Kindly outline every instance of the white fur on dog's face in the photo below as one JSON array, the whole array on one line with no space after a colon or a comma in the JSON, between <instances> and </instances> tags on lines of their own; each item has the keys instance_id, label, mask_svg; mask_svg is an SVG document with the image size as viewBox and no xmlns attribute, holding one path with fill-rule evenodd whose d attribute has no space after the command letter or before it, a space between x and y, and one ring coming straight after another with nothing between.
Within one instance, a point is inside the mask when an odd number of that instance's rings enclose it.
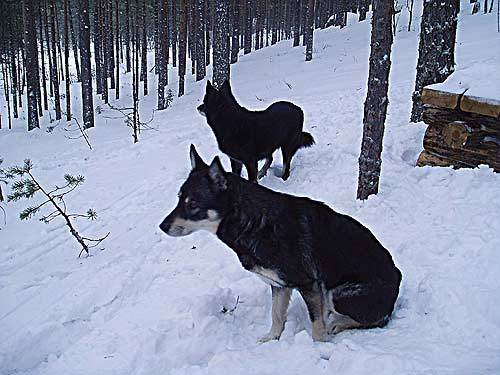
<instances>
[{"instance_id":1,"label":"white fur on dog's face","mask_svg":"<svg viewBox=\"0 0 500 375\"><path fill-rule=\"evenodd\" d=\"M199 221L184 219L180 217L176 217L171 224L167 234L171 236L185 236L190 234L199 230L205 230L210 232L214 234L216 233L221 220L219 216L215 210L210 210L210 208L207 212L207 218Z\"/></svg>"}]
</instances>

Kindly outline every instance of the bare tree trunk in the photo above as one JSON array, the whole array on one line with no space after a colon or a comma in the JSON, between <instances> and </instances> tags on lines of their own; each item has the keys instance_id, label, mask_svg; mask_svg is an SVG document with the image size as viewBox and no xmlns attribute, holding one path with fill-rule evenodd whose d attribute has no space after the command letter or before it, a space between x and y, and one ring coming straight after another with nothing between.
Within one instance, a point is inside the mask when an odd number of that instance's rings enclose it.
<instances>
[{"instance_id":1,"label":"bare tree trunk","mask_svg":"<svg viewBox=\"0 0 500 375\"><path fill-rule=\"evenodd\" d=\"M185 87L186 60L186 50L187 28L187 7L186 0L180 0L179 15L179 47L178 68L179 84L178 93L179 98L184 95Z\"/></svg>"},{"instance_id":2,"label":"bare tree trunk","mask_svg":"<svg viewBox=\"0 0 500 375\"><path fill-rule=\"evenodd\" d=\"M94 116L93 101L92 86L91 63L90 36L89 0L81 0L80 23L80 43L81 71L82 104L83 108L83 120L84 128L86 129L94 127Z\"/></svg>"},{"instance_id":3,"label":"bare tree trunk","mask_svg":"<svg viewBox=\"0 0 500 375\"><path fill-rule=\"evenodd\" d=\"M119 0L116 0L115 5L115 36L116 58L116 72L115 85L116 83L115 90L115 100L119 99L120 93L120 62L119 58L120 50L120 34L119 11Z\"/></svg>"},{"instance_id":4,"label":"bare tree trunk","mask_svg":"<svg viewBox=\"0 0 500 375\"><path fill-rule=\"evenodd\" d=\"M158 98L157 107L159 111L165 109L165 98L164 91L166 84L166 77L167 73L165 69L166 67L165 61L166 55L166 49L168 48L167 39L167 35L168 29L166 26L167 22L167 0L159 0L158 5L158 38L159 42L158 55L158 60L156 64L158 68L158 85L157 92Z\"/></svg>"},{"instance_id":5,"label":"bare tree trunk","mask_svg":"<svg viewBox=\"0 0 500 375\"><path fill-rule=\"evenodd\" d=\"M407 6L409 13L408 27L407 29L409 33L411 31L411 27L413 15L413 10L414 0L407 0Z\"/></svg>"},{"instance_id":6,"label":"bare tree trunk","mask_svg":"<svg viewBox=\"0 0 500 375\"><path fill-rule=\"evenodd\" d=\"M42 75L43 101L44 109L48 111L48 104L47 91L46 82L47 80L45 68L45 57L43 31L42 13L45 11L42 4L40 2L39 7L39 25L40 43L41 69Z\"/></svg>"},{"instance_id":7,"label":"bare tree trunk","mask_svg":"<svg viewBox=\"0 0 500 375\"><path fill-rule=\"evenodd\" d=\"M60 35L59 16L58 18L59 12L57 8L57 2L54 0L52 2L53 7L55 23L56 37L57 53L59 57L59 66L58 71L60 74L60 81L64 81L65 80L63 64L63 56L61 44L62 39Z\"/></svg>"},{"instance_id":8,"label":"bare tree trunk","mask_svg":"<svg viewBox=\"0 0 500 375\"><path fill-rule=\"evenodd\" d=\"M125 23L124 27L125 35L125 47L126 55L125 53L126 59L126 72L130 72L131 70L131 64L130 43L130 6L129 1L131 0L125 0Z\"/></svg>"},{"instance_id":9,"label":"bare tree trunk","mask_svg":"<svg viewBox=\"0 0 500 375\"><path fill-rule=\"evenodd\" d=\"M102 46L101 27L101 9L100 0L94 0L94 12L93 16L94 32L94 37L93 41L94 47L94 55L96 75L96 88L97 94L103 94L103 89L102 85L103 81L102 74L103 76L102 67L103 51L101 47ZM80 29L81 31L81 24Z\"/></svg>"},{"instance_id":10,"label":"bare tree trunk","mask_svg":"<svg viewBox=\"0 0 500 375\"><path fill-rule=\"evenodd\" d=\"M172 47L172 65L173 67L177 67L177 53L178 33L177 12L177 5L178 1L174 0L172 3L172 25L171 23L172 35L171 41Z\"/></svg>"},{"instance_id":11,"label":"bare tree trunk","mask_svg":"<svg viewBox=\"0 0 500 375\"><path fill-rule=\"evenodd\" d=\"M101 52L100 67L101 65L101 76L102 98L105 104L109 103L108 81L108 77L109 73L108 68L109 55L107 39L107 34L108 32L106 27L107 21L106 23L107 13L106 8L106 4L108 0L99 0L100 4L99 20L100 32L100 40L97 42L101 44L100 50Z\"/></svg>"},{"instance_id":12,"label":"bare tree trunk","mask_svg":"<svg viewBox=\"0 0 500 375\"><path fill-rule=\"evenodd\" d=\"M300 42L300 19L301 1L299 0L291 0L295 2L294 15L294 33L293 31L294 40L293 45L294 47L299 46Z\"/></svg>"},{"instance_id":13,"label":"bare tree trunk","mask_svg":"<svg viewBox=\"0 0 500 375\"><path fill-rule=\"evenodd\" d=\"M195 11L196 15L195 17L196 23L195 27L196 37L196 43L195 47L196 51L196 81L202 80L206 74L205 53L206 55L205 46L205 29L204 31L205 23L205 0L195 0Z\"/></svg>"},{"instance_id":14,"label":"bare tree trunk","mask_svg":"<svg viewBox=\"0 0 500 375\"><path fill-rule=\"evenodd\" d=\"M229 37L228 28L228 4L226 0L215 0L215 13L213 47L214 58L213 75L213 80L214 84L217 88L221 86L225 80L229 80L229 50L228 35Z\"/></svg>"},{"instance_id":15,"label":"bare tree trunk","mask_svg":"<svg viewBox=\"0 0 500 375\"><path fill-rule=\"evenodd\" d=\"M135 7L133 24L134 24L133 30L134 34L133 39L133 92L133 135L134 143L138 143L138 134L140 130L139 113L138 105L139 101L138 95L139 87L139 46L140 48L139 33L138 17L139 9L139 0L135 0Z\"/></svg>"},{"instance_id":16,"label":"bare tree trunk","mask_svg":"<svg viewBox=\"0 0 500 375\"><path fill-rule=\"evenodd\" d=\"M244 42L244 54L247 54L251 52L252 40L252 0L244 0L245 2L245 19Z\"/></svg>"},{"instance_id":17,"label":"bare tree trunk","mask_svg":"<svg viewBox=\"0 0 500 375\"><path fill-rule=\"evenodd\" d=\"M61 120L61 110L59 90L59 84L57 68L57 51L56 34L55 23L54 21L57 16L56 11L55 4L55 0L51 0L49 7L51 10L51 15L50 26L51 30L52 62L52 68L51 75L53 84L55 108L56 116L56 120Z\"/></svg>"},{"instance_id":18,"label":"bare tree trunk","mask_svg":"<svg viewBox=\"0 0 500 375\"><path fill-rule=\"evenodd\" d=\"M307 28L305 36L306 40L306 61L308 61L312 60L313 44L314 21L314 5L315 1L313 0L308 0L307 15Z\"/></svg>"},{"instance_id":19,"label":"bare tree trunk","mask_svg":"<svg viewBox=\"0 0 500 375\"><path fill-rule=\"evenodd\" d=\"M76 34L74 29L73 18L72 13L73 15L73 13L70 0L68 0L69 23L70 27L70 32L72 43L73 53L74 57L75 67L77 74L77 81L80 82L81 78L80 65L78 55L78 47Z\"/></svg>"},{"instance_id":20,"label":"bare tree trunk","mask_svg":"<svg viewBox=\"0 0 500 375\"><path fill-rule=\"evenodd\" d=\"M142 15L142 39L141 72L141 79L143 82L143 94L144 96L148 95L148 90L147 67L147 38L146 19L147 15L146 10L146 0L143 0Z\"/></svg>"},{"instance_id":21,"label":"bare tree trunk","mask_svg":"<svg viewBox=\"0 0 500 375\"><path fill-rule=\"evenodd\" d=\"M423 87L431 84L443 82L454 71L455 39L456 41L457 18L459 12L460 0L425 0L424 5L421 26L419 49L419 55L417 65L417 70L411 117L411 122L419 122L422 118L423 106L420 99Z\"/></svg>"},{"instance_id":22,"label":"bare tree trunk","mask_svg":"<svg viewBox=\"0 0 500 375\"><path fill-rule=\"evenodd\" d=\"M389 75L391 64L390 56L393 39L391 17L393 13L393 2L384 0L373 0L371 46L367 97L364 105L363 134L359 164L359 171L357 195L358 199L365 200L370 195L378 192L381 163L381 158L385 121L388 103L388 97Z\"/></svg>"},{"instance_id":23,"label":"bare tree trunk","mask_svg":"<svg viewBox=\"0 0 500 375\"><path fill-rule=\"evenodd\" d=\"M113 30L114 26L113 19L113 9L112 5L114 0L106 0L106 9L107 7L106 16L108 27L106 28L107 34L106 32L107 47L109 58L109 63L107 66L107 73L110 80L110 89L115 89L115 78L114 73L115 63L114 52L115 54L114 45L114 37L113 39L114 34Z\"/></svg>"},{"instance_id":24,"label":"bare tree trunk","mask_svg":"<svg viewBox=\"0 0 500 375\"><path fill-rule=\"evenodd\" d=\"M212 23L213 25L212 19L211 8L210 6L211 2L210 0L206 0L205 3L205 40L206 38L205 45L205 65L208 66L210 65L210 61L211 59L210 55L211 37ZM206 71L205 74L206 76Z\"/></svg>"},{"instance_id":25,"label":"bare tree trunk","mask_svg":"<svg viewBox=\"0 0 500 375\"><path fill-rule=\"evenodd\" d=\"M240 16L240 0L232 2L233 6L232 19L232 32L231 55L231 63L236 63L238 60L238 55L240 47L239 44L240 28L239 30L240 22L239 24Z\"/></svg>"},{"instance_id":26,"label":"bare tree trunk","mask_svg":"<svg viewBox=\"0 0 500 375\"><path fill-rule=\"evenodd\" d=\"M3 78L4 84L4 91L5 99L7 104L8 122L8 129L12 129L12 123L10 106L9 89L9 81L7 63L3 64L0 63L0 65L2 65Z\"/></svg>"},{"instance_id":27,"label":"bare tree trunk","mask_svg":"<svg viewBox=\"0 0 500 375\"><path fill-rule=\"evenodd\" d=\"M28 130L30 131L39 127L37 95L37 89L39 93L38 54L36 31L35 1L23 0L24 20L25 47L27 82L27 99L28 121Z\"/></svg>"},{"instance_id":28,"label":"bare tree trunk","mask_svg":"<svg viewBox=\"0 0 500 375\"><path fill-rule=\"evenodd\" d=\"M64 50L66 79L65 83L66 93L66 117L67 121L71 121L71 103L70 84L69 61L69 26L68 11L69 13L68 6L68 0L64 0L63 6L64 10L64 26L63 30L64 36L64 44L65 50Z\"/></svg>"}]
</instances>

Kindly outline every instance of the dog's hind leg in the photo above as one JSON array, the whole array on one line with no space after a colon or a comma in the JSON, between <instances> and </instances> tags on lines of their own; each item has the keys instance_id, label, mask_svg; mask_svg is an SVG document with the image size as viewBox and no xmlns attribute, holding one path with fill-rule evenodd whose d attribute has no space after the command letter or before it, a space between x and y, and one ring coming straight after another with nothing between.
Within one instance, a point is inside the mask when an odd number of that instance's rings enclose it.
<instances>
[{"instance_id":1,"label":"dog's hind leg","mask_svg":"<svg viewBox=\"0 0 500 375\"><path fill-rule=\"evenodd\" d=\"M262 343L272 340L279 340L280 337L284 329L285 324L287 315L287 311L292 290L291 288L286 288L271 286L272 292L272 324L270 332L258 340Z\"/></svg>"},{"instance_id":2,"label":"dog's hind leg","mask_svg":"<svg viewBox=\"0 0 500 375\"><path fill-rule=\"evenodd\" d=\"M296 149L286 146L287 147L282 147L283 163L283 170L282 179L285 181L289 178L290 174L291 161L296 150Z\"/></svg>"},{"instance_id":3,"label":"dog's hind leg","mask_svg":"<svg viewBox=\"0 0 500 375\"><path fill-rule=\"evenodd\" d=\"M321 290L319 285L316 283L310 287L306 288L300 287L299 291L303 298L307 306L311 321L312 325L312 336L314 341L328 341L328 334L325 323L324 318L325 309L324 302L323 294Z\"/></svg>"},{"instance_id":4,"label":"dog's hind leg","mask_svg":"<svg viewBox=\"0 0 500 375\"><path fill-rule=\"evenodd\" d=\"M252 161L254 162L246 162L244 163L247 170L248 178L249 181L257 183L257 170L258 168L257 161Z\"/></svg>"},{"instance_id":5,"label":"dog's hind leg","mask_svg":"<svg viewBox=\"0 0 500 375\"><path fill-rule=\"evenodd\" d=\"M266 161L264 165L260 171L258 173L257 178L259 179L263 178L266 174L272 163L273 159L272 153L266 157Z\"/></svg>"},{"instance_id":6,"label":"dog's hind leg","mask_svg":"<svg viewBox=\"0 0 500 375\"><path fill-rule=\"evenodd\" d=\"M230 158L231 168L232 172L235 174L239 176L241 176L242 166L242 162L239 161L232 158Z\"/></svg>"}]
</instances>

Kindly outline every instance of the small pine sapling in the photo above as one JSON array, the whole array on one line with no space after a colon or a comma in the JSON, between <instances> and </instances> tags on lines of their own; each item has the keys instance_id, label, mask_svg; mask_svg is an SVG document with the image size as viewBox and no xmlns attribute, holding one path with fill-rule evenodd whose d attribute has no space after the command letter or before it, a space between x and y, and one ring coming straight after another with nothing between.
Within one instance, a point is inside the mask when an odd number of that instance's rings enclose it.
<instances>
[{"instance_id":1,"label":"small pine sapling","mask_svg":"<svg viewBox=\"0 0 500 375\"><path fill-rule=\"evenodd\" d=\"M32 173L33 165L29 159L26 159L23 166L17 166L11 167L4 171L6 179L14 179L18 178L12 185L12 192L7 197L9 202L33 198L35 194L40 193L44 196L43 202L35 206L28 207L19 214L20 220L26 220L31 218L39 212L41 208L47 205L52 207L52 210L40 218L41 222L48 223L58 217L63 218L71 234L78 242L82 249L77 257L80 257L84 251L89 256L89 249L98 246L105 239L109 236L109 232L103 237L96 239L89 238L81 236L75 228L71 219L78 218L84 218L90 220L95 220L97 216L96 212L92 209L88 209L86 213L82 214L74 213L68 213L64 197L73 191L84 182L84 175L73 176L68 174L64 175L65 184L60 187L56 185L54 189L50 190L44 189Z\"/></svg>"},{"instance_id":2,"label":"small pine sapling","mask_svg":"<svg viewBox=\"0 0 500 375\"><path fill-rule=\"evenodd\" d=\"M4 201L4 199L2 191L2 187L1 185L2 183L7 184L7 176L6 172L2 169L0 168L0 203ZM4 226L6 223L6 213L4 208L0 205L0 210L2 211L4 219ZM2 159L0 159L0 167L4 160Z\"/></svg>"},{"instance_id":3,"label":"small pine sapling","mask_svg":"<svg viewBox=\"0 0 500 375\"><path fill-rule=\"evenodd\" d=\"M174 94L172 90L170 89L168 89L164 101L165 99L165 107L168 108L173 101L174 99Z\"/></svg>"}]
</instances>

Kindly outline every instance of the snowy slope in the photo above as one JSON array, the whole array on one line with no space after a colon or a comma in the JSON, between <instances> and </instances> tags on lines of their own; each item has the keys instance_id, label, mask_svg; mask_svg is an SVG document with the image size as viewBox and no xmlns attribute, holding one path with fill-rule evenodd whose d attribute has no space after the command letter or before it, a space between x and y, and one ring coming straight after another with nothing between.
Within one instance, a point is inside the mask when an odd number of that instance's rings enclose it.
<instances>
[{"instance_id":1,"label":"snowy slope","mask_svg":"<svg viewBox=\"0 0 500 375\"><path fill-rule=\"evenodd\" d=\"M63 122L49 134L44 129L26 134L21 119L12 131L0 130L0 155L8 166L29 157L35 162L34 173L46 184L60 183L64 172L85 174L86 182L68 201L73 211L95 208L100 216L95 223L77 222L82 232L92 237L111 231L110 237L86 259L76 259L79 249L62 223L19 222L17 215L27 202L6 205L7 223L0 232L0 374L52 375L57 374L280 374L500 374L500 277L497 272L500 266L500 176L485 166L471 171L413 166L421 148L424 124L408 124L419 32L398 32L393 49L389 109L384 145L380 194L363 203L355 200L369 49L369 22L351 22L347 28L316 31L314 60L306 65L302 48L292 49L290 40L243 57L231 70L233 90L241 103L251 108L262 108L279 99L291 100L305 109L305 128L314 134L318 145L299 152L293 162L291 176L287 183L270 173L261 182L271 188L325 201L340 212L350 214L368 226L391 252L405 277L393 319L386 328L343 332L327 343L312 343L306 307L297 294L293 295L287 325L280 341L257 345L256 340L270 328L270 289L258 279L242 269L235 255L212 235L201 232L180 239L161 234L157 226L177 201L177 190L189 172L188 145L193 142L206 160L218 153L212 132L195 110L202 98L205 81L195 83L189 78L185 97L175 99L170 109L156 114L150 125L157 130L142 131L139 144L132 144L131 133L117 113L98 102L102 111L89 135L94 149L90 151L81 139L68 139ZM470 16L468 5L460 15L457 51L458 68L498 64L499 43L494 14ZM154 95L141 100L142 117L148 119L155 104ZM280 173L280 157L277 152L272 172ZM222 308L233 309L239 296L239 302L232 313L221 313ZM129 105L130 96L115 105ZM171 84L176 87L175 73L171 73Z\"/></svg>"}]
</instances>

